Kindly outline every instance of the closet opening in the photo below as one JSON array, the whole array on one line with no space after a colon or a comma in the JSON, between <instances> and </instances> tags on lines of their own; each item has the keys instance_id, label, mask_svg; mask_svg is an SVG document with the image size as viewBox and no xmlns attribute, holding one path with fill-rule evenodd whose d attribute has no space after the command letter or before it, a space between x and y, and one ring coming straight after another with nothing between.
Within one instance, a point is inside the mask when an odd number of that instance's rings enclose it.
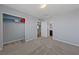
<instances>
[{"instance_id":1,"label":"closet opening","mask_svg":"<svg viewBox=\"0 0 79 59\"><path fill-rule=\"evenodd\" d=\"M20 41L24 42L25 40L25 18L20 17L8 14L3 13L3 45L4 45L12 43L19 41Z\"/></svg>"}]
</instances>

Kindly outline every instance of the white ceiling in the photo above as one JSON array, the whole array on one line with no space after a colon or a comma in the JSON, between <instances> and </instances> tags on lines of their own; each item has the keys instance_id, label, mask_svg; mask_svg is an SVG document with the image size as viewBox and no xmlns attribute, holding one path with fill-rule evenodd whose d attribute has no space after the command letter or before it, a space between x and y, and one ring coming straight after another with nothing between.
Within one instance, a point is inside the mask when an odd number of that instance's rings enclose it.
<instances>
[{"instance_id":1,"label":"white ceiling","mask_svg":"<svg viewBox=\"0 0 79 59\"><path fill-rule=\"evenodd\" d=\"M48 4L46 8L44 9L42 9L40 8L40 4L8 4L5 6L8 6L12 8L16 9L25 13L27 13L33 16L38 17L44 19L46 19L54 16L55 15L56 15L69 12L74 10L75 9L79 8L79 5L75 4L74 5L72 4Z\"/></svg>"}]
</instances>

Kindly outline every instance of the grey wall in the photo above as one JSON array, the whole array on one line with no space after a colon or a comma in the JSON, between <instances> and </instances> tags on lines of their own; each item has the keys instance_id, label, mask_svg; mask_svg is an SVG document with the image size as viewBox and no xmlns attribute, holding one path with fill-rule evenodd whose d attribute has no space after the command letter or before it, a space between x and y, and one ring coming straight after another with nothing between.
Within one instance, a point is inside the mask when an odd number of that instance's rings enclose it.
<instances>
[{"instance_id":1,"label":"grey wall","mask_svg":"<svg viewBox=\"0 0 79 59\"><path fill-rule=\"evenodd\" d=\"M2 50L3 44L3 24L2 15L0 11L0 50Z\"/></svg>"},{"instance_id":2,"label":"grey wall","mask_svg":"<svg viewBox=\"0 0 79 59\"><path fill-rule=\"evenodd\" d=\"M54 25L53 26L54 33L54 37L57 41L58 40L72 44L79 45L79 9L72 11L68 13L63 14L58 16L53 17L51 20L52 20Z\"/></svg>"},{"instance_id":3,"label":"grey wall","mask_svg":"<svg viewBox=\"0 0 79 59\"><path fill-rule=\"evenodd\" d=\"M29 21L26 21L25 26L25 39L28 40L34 38L38 38L36 37L37 33L37 28L36 27L37 23L36 25L37 20L36 22L37 19L36 18L29 15L21 12L15 9L13 9L9 7L2 5L0 5L0 48L4 47L3 46L3 24L2 20L3 22L2 13L4 13L17 16L25 18L27 18L25 19ZM33 19L28 19L27 15L28 16L31 18ZM7 23L6 27L8 25ZM20 24L17 25L20 26ZM25 9L25 11L26 11L26 10Z\"/></svg>"},{"instance_id":4,"label":"grey wall","mask_svg":"<svg viewBox=\"0 0 79 59\"><path fill-rule=\"evenodd\" d=\"M26 21L25 25L26 23L25 30L25 37L26 41L34 39L37 39L37 21L38 19L34 17L28 17L28 21L27 19Z\"/></svg>"}]
</instances>

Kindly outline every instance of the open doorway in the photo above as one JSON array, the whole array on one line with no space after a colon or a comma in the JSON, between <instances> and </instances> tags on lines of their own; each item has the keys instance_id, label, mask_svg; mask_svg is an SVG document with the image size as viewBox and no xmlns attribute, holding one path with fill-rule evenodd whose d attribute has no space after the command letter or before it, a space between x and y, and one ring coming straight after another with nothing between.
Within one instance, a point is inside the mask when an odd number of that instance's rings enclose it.
<instances>
[{"instance_id":1,"label":"open doorway","mask_svg":"<svg viewBox=\"0 0 79 59\"><path fill-rule=\"evenodd\" d=\"M53 31L51 30L50 29L49 36L53 36Z\"/></svg>"},{"instance_id":2,"label":"open doorway","mask_svg":"<svg viewBox=\"0 0 79 59\"><path fill-rule=\"evenodd\" d=\"M23 18L12 15L7 14L3 14L3 43L4 45L18 41L25 41L25 19Z\"/></svg>"},{"instance_id":3,"label":"open doorway","mask_svg":"<svg viewBox=\"0 0 79 59\"><path fill-rule=\"evenodd\" d=\"M49 35L49 36L53 36L53 26L54 25L50 24Z\"/></svg>"},{"instance_id":4,"label":"open doorway","mask_svg":"<svg viewBox=\"0 0 79 59\"><path fill-rule=\"evenodd\" d=\"M49 33L49 38L52 39L53 39L53 23L49 23L49 28L48 33L49 31L48 35Z\"/></svg>"},{"instance_id":5,"label":"open doorway","mask_svg":"<svg viewBox=\"0 0 79 59\"><path fill-rule=\"evenodd\" d=\"M37 23L37 37L40 38L41 36L41 23L40 19Z\"/></svg>"}]
</instances>

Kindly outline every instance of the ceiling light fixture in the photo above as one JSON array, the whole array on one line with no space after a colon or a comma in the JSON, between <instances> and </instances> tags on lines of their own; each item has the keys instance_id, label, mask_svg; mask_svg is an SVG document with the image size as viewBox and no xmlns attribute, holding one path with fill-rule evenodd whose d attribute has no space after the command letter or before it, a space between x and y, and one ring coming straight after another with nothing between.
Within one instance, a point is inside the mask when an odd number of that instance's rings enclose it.
<instances>
[{"instance_id":1,"label":"ceiling light fixture","mask_svg":"<svg viewBox=\"0 0 79 59\"><path fill-rule=\"evenodd\" d=\"M47 5L46 4L42 4L40 8L45 8Z\"/></svg>"}]
</instances>

